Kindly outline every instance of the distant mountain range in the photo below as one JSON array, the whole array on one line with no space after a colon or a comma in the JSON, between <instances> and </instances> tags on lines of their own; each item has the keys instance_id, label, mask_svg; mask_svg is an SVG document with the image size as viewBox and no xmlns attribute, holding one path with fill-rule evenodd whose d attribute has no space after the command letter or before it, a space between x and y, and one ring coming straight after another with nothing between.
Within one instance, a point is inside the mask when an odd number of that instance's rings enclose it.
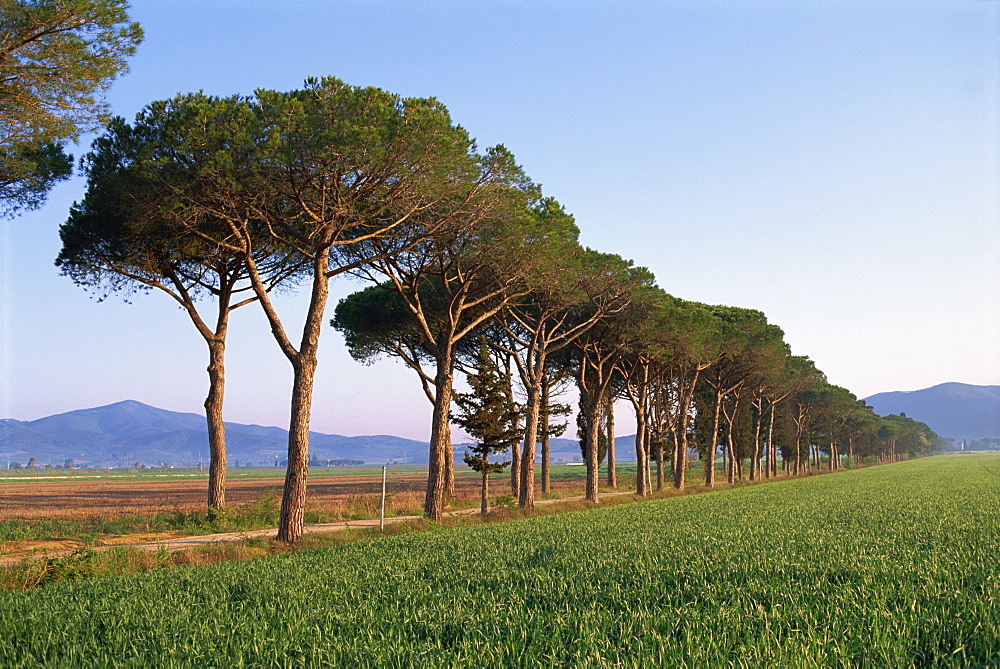
<instances>
[{"instance_id":1,"label":"distant mountain range","mask_svg":"<svg viewBox=\"0 0 1000 669\"><path fill-rule=\"evenodd\" d=\"M128 400L105 406L78 410L30 421L0 420L0 469L15 461L24 465L33 456L39 466L64 464L70 458L76 466L109 467L131 467L137 462L148 466L207 464L209 455L206 421L204 415L169 411ZM318 460L354 460L373 463L425 464L428 459L429 443L387 435L350 436L310 433L310 456ZM226 422L229 465L270 466L285 459L287 452L287 429ZM552 439L551 447L553 462L580 461L581 457L578 441L570 439ZM616 438L620 461L634 460L633 436ZM463 444L454 446L457 460L462 461Z\"/></svg>"},{"instance_id":2,"label":"distant mountain range","mask_svg":"<svg viewBox=\"0 0 1000 669\"><path fill-rule=\"evenodd\" d=\"M966 440L1000 437L1000 386L978 386L959 383L944 383L927 389L905 392L887 392L874 395L864 399L880 415L904 413L908 416L925 423L941 437Z\"/></svg>"},{"instance_id":3,"label":"distant mountain range","mask_svg":"<svg viewBox=\"0 0 1000 669\"><path fill-rule=\"evenodd\" d=\"M78 466L109 467L131 467L137 462L150 466L175 465L195 465L209 458L207 431L204 415L169 411L129 400L105 406L68 412L30 421L0 419L0 469L13 460L25 464L33 456L39 465L61 465L69 458ZM962 440L1000 438L1000 386L979 386L957 383L946 383L918 391L880 393L864 399L881 415L904 413L929 425L939 436ZM317 460L353 460L373 463L425 464L428 459L428 443L389 435L349 436L314 433L310 434L310 454ZM285 459L287 451L287 430L276 427L227 423L228 458L231 465L270 466ZM551 439L552 462L579 462L582 458L576 439ZM634 434L616 438L617 460L634 461ZM464 444L454 445L456 459L461 462Z\"/></svg>"},{"instance_id":4,"label":"distant mountain range","mask_svg":"<svg viewBox=\"0 0 1000 669\"><path fill-rule=\"evenodd\" d=\"M203 415L168 411L129 400L105 406L68 412L31 421L0 420L0 458L25 464L28 458L35 457L39 465L64 463L66 459L73 459L76 465L127 467L137 462L155 467L167 463L177 465L197 465L201 459L207 464L209 453L206 420ZM420 463L427 461L428 443L386 435L352 437L310 433L310 455L320 460L350 459L373 463L378 462ZM285 458L287 453L287 431L281 428L227 423L227 448L229 464L267 466Z\"/></svg>"}]
</instances>

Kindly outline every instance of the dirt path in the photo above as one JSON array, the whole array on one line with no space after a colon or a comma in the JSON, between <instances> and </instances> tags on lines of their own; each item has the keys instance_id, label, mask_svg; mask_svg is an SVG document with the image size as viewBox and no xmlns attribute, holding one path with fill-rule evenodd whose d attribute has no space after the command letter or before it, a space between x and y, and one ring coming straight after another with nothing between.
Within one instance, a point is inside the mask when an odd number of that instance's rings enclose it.
<instances>
[{"instance_id":1,"label":"dirt path","mask_svg":"<svg viewBox=\"0 0 1000 669\"><path fill-rule=\"evenodd\" d=\"M121 546L127 546L150 552L163 550L174 552L221 543L234 543L258 537L274 538L278 535L276 528L193 536L166 536L152 540L139 540L150 535L126 535L98 542L92 550L100 551ZM0 556L0 567L8 567L27 559L50 558L68 555L86 546L81 542L60 541L56 551L23 552ZM367 529L379 527L380 520L376 518L308 525L303 528L304 534L337 532L352 529ZM583 494L569 497L535 501L536 505L547 505L584 500ZM423 516L409 515L385 517L385 524L391 524L419 520ZM446 513L445 516L472 515L480 513L478 507ZM601 492L601 497L633 495L633 491Z\"/></svg>"}]
</instances>

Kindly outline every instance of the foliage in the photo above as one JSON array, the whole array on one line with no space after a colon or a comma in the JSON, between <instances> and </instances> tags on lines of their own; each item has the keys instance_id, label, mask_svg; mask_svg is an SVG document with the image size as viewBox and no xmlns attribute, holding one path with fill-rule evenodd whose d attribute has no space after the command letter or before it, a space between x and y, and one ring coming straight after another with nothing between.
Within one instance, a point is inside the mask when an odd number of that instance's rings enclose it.
<instances>
[{"instance_id":1,"label":"foliage","mask_svg":"<svg viewBox=\"0 0 1000 669\"><path fill-rule=\"evenodd\" d=\"M365 288L341 299L336 306L331 325L343 335L349 353L355 360L367 365L373 364L383 356L397 356L412 367L420 367L421 361L429 358L430 354L425 350L418 320L407 307L405 301L388 282ZM440 293L431 284L425 284L421 293L421 302L428 311L439 309Z\"/></svg>"},{"instance_id":2,"label":"foliage","mask_svg":"<svg viewBox=\"0 0 1000 669\"><path fill-rule=\"evenodd\" d=\"M65 154L60 146L53 143L48 143L38 146L16 146L0 153L0 164L7 163L0 167L0 215L14 215L20 210L29 210L38 208L44 203L47 193L56 182L69 178L72 173L72 156Z\"/></svg>"},{"instance_id":3,"label":"foliage","mask_svg":"<svg viewBox=\"0 0 1000 669\"><path fill-rule=\"evenodd\" d=\"M209 514L226 507L226 444L223 414L225 379L225 349L231 311L256 301L250 286L248 252L223 221L178 198L177 190L189 190L188 197L197 198L198 170L188 165L212 165L211 157L239 145L236 129L245 126L253 115L246 102L238 98L216 99L197 93L151 104L139 113L132 125L115 117L82 161L89 182L84 200L73 205L68 221L59 228L63 246L55 262L75 283L104 297L111 291L126 295L155 288L168 295L183 308L209 348L209 391L205 403L210 447ZM286 281L296 268L288 268L283 259L273 264L270 249L257 252L258 272L267 276L272 287ZM198 304L199 297L214 297L215 317Z\"/></svg>"},{"instance_id":4,"label":"foliage","mask_svg":"<svg viewBox=\"0 0 1000 669\"><path fill-rule=\"evenodd\" d=\"M490 462L490 456L518 448L519 441L523 433L519 425L521 411L510 395L511 378L509 374L502 373L493 358L486 340L481 338L475 373L465 375L472 391L468 393L456 393L453 398L460 412L450 414L451 421L462 427L476 441L464 455L464 462L482 476L481 501L481 513L486 514L488 510L489 474L502 472L512 461Z\"/></svg>"},{"instance_id":5,"label":"foliage","mask_svg":"<svg viewBox=\"0 0 1000 669\"><path fill-rule=\"evenodd\" d=\"M555 419L569 416L572 412L572 407L567 404L550 401L547 403L539 403L539 416L537 438L540 441L546 438L558 438L565 432L568 426L568 422L554 422Z\"/></svg>"},{"instance_id":6,"label":"foliage","mask_svg":"<svg viewBox=\"0 0 1000 669\"><path fill-rule=\"evenodd\" d=\"M459 411L451 415L451 421L463 428L476 441L463 457L468 466L486 477L490 473L502 472L510 461L489 463L489 457L509 450L519 442L522 433L516 424L521 413L506 391L511 381L509 376L501 373L491 355L485 340L480 345L476 373L465 376L472 391L468 393L455 393L454 399Z\"/></svg>"},{"instance_id":7,"label":"foliage","mask_svg":"<svg viewBox=\"0 0 1000 669\"><path fill-rule=\"evenodd\" d=\"M128 19L126 0L0 0L0 178L0 214L39 207L53 182L69 177L72 159L62 151L61 144L97 128L108 116L103 94L117 76L127 71L126 62L142 39L142 29Z\"/></svg>"}]
</instances>

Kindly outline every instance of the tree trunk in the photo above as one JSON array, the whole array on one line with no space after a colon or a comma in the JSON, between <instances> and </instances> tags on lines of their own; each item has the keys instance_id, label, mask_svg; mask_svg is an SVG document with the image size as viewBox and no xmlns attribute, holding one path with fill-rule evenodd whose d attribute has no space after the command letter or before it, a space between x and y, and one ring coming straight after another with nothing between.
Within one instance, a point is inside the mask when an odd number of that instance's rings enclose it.
<instances>
[{"instance_id":1,"label":"tree trunk","mask_svg":"<svg viewBox=\"0 0 1000 669\"><path fill-rule=\"evenodd\" d=\"M282 499L277 538L288 543L297 542L301 536L303 527L309 458L309 432L319 340L322 330L325 308L329 295L329 279L326 275L329 252L320 254L314 261L311 297L304 325L300 347L296 355L290 357L293 368L293 380L288 449L288 465Z\"/></svg>"},{"instance_id":2,"label":"tree trunk","mask_svg":"<svg viewBox=\"0 0 1000 669\"><path fill-rule=\"evenodd\" d=\"M587 397L587 393L581 390L581 398L580 407L587 425L585 448L586 475L585 500L595 503L599 501L599 462L598 458L599 450L598 436L599 426L599 409L600 401L596 398Z\"/></svg>"},{"instance_id":3,"label":"tree trunk","mask_svg":"<svg viewBox=\"0 0 1000 669\"><path fill-rule=\"evenodd\" d=\"M768 478L777 478L777 452L774 441L774 411L775 405L769 402L768 434L767 438L768 460Z\"/></svg>"},{"instance_id":4,"label":"tree trunk","mask_svg":"<svg viewBox=\"0 0 1000 669\"><path fill-rule=\"evenodd\" d=\"M677 391L678 396L676 422L674 429L675 451L673 461L673 484L676 489L681 490L685 488L685 477L687 462L687 424L688 410L690 406L690 395L683 378L678 380ZM690 390L693 392L693 383Z\"/></svg>"},{"instance_id":5,"label":"tree trunk","mask_svg":"<svg viewBox=\"0 0 1000 669\"><path fill-rule=\"evenodd\" d=\"M512 496L516 499L520 500L521 479L521 453L520 442L511 446L510 483ZM514 430L517 430L520 425L520 415L515 419ZM508 389L508 399L513 403L513 389Z\"/></svg>"},{"instance_id":6,"label":"tree trunk","mask_svg":"<svg viewBox=\"0 0 1000 669\"><path fill-rule=\"evenodd\" d=\"M606 411L607 434L608 444L607 459L608 463L607 480L608 486L613 489L617 488L616 456L615 433L614 400L610 400L607 404Z\"/></svg>"},{"instance_id":7,"label":"tree trunk","mask_svg":"<svg viewBox=\"0 0 1000 669\"><path fill-rule=\"evenodd\" d=\"M717 391L713 418L712 429L709 434L709 442L706 446L705 463L705 485L710 488L714 486L715 480L715 462L718 439L718 435L722 397L722 393Z\"/></svg>"},{"instance_id":8,"label":"tree trunk","mask_svg":"<svg viewBox=\"0 0 1000 669\"><path fill-rule=\"evenodd\" d=\"M519 442L512 446L511 451L510 478L511 495L516 499L520 500L521 476L521 443Z\"/></svg>"},{"instance_id":9,"label":"tree trunk","mask_svg":"<svg viewBox=\"0 0 1000 669\"><path fill-rule=\"evenodd\" d=\"M534 508L534 486L535 448L537 440L541 392L537 386L532 385L527 388L527 399L525 421L524 442L521 460L521 471L519 497L519 508L530 510Z\"/></svg>"},{"instance_id":10,"label":"tree trunk","mask_svg":"<svg viewBox=\"0 0 1000 669\"><path fill-rule=\"evenodd\" d=\"M449 425L448 434L448 441L446 447L446 452L444 462L445 488L445 497L449 499L454 497L455 493L454 449L453 449L450 436L451 434Z\"/></svg>"},{"instance_id":11,"label":"tree trunk","mask_svg":"<svg viewBox=\"0 0 1000 669\"><path fill-rule=\"evenodd\" d=\"M645 469L646 485L647 495L652 489L652 465L651 446L652 434L648 422L645 431L644 441L645 461Z\"/></svg>"},{"instance_id":12,"label":"tree trunk","mask_svg":"<svg viewBox=\"0 0 1000 669\"><path fill-rule=\"evenodd\" d=\"M440 521L443 517L444 498L447 486L446 470L446 459L451 453L450 411L453 388L453 376L454 354L451 342L443 344L444 349L437 355L437 371L435 377L435 400L432 415L429 468L424 508L425 515L432 520Z\"/></svg>"},{"instance_id":13,"label":"tree trunk","mask_svg":"<svg viewBox=\"0 0 1000 669\"><path fill-rule=\"evenodd\" d=\"M677 424L675 429L676 439L676 450L674 460L674 487L679 490L684 489L687 464L688 441L687 437L689 414L692 399L699 374L699 371L694 371L690 381L685 382L682 377L678 382Z\"/></svg>"},{"instance_id":14,"label":"tree trunk","mask_svg":"<svg viewBox=\"0 0 1000 669\"><path fill-rule=\"evenodd\" d=\"M481 514L486 515L488 511L488 471L484 471L482 475L481 509Z\"/></svg>"},{"instance_id":15,"label":"tree trunk","mask_svg":"<svg viewBox=\"0 0 1000 669\"><path fill-rule=\"evenodd\" d=\"M209 392L204 404L206 412L209 445L210 451L209 481L207 505L209 519L214 519L217 512L226 510L226 486L227 464L226 437L223 413L225 378L224 362L225 352L224 333L221 338L217 338L209 343L210 361L208 372L210 383Z\"/></svg>"},{"instance_id":16,"label":"tree trunk","mask_svg":"<svg viewBox=\"0 0 1000 669\"><path fill-rule=\"evenodd\" d=\"M685 489L685 477L687 465L687 457L688 445L686 432L679 436L676 444L677 448L674 460L675 464L674 469L674 487L679 490Z\"/></svg>"},{"instance_id":17,"label":"tree trunk","mask_svg":"<svg viewBox=\"0 0 1000 669\"><path fill-rule=\"evenodd\" d=\"M207 368L209 379L209 390L204 404L210 453L209 480L207 495L207 518L214 521L217 512L227 510L226 496L227 460L226 435L223 413L225 389L225 349L231 305L232 291L236 280L234 274L218 271L219 283L216 295L217 316L214 330L205 323L184 283L175 276L173 280L184 307L196 328L207 344L209 352L209 364Z\"/></svg>"},{"instance_id":18,"label":"tree trunk","mask_svg":"<svg viewBox=\"0 0 1000 669\"><path fill-rule=\"evenodd\" d=\"M547 376L543 376L541 387L541 398L540 402L543 409L542 416L540 417L541 443L541 452L542 456L541 469L541 485L543 494L551 492L550 475L549 412L549 380Z\"/></svg>"},{"instance_id":19,"label":"tree trunk","mask_svg":"<svg viewBox=\"0 0 1000 669\"><path fill-rule=\"evenodd\" d=\"M284 485L277 538L282 541L293 543L297 542L302 534L308 473L309 455L309 429L314 378L317 361L314 349L311 356L304 352L300 353L300 362L295 365L291 405L288 451L288 462Z\"/></svg>"},{"instance_id":20,"label":"tree trunk","mask_svg":"<svg viewBox=\"0 0 1000 669\"><path fill-rule=\"evenodd\" d=\"M773 432L773 406L769 402L768 411L768 424L765 432L764 445L765 450L764 463L764 474L765 478L771 478L776 475L776 467L774 463L776 460L774 453Z\"/></svg>"},{"instance_id":21,"label":"tree trunk","mask_svg":"<svg viewBox=\"0 0 1000 669\"><path fill-rule=\"evenodd\" d=\"M635 448L637 464L636 475L636 494L640 496L644 496L648 495L647 483L648 459L648 448L646 442L646 429L645 431L646 417L644 411L639 404L636 404L636 423Z\"/></svg>"},{"instance_id":22,"label":"tree trunk","mask_svg":"<svg viewBox=\"0 0 1000 669\"><path fill-rule=\"evenodd\" d=\"M749 479L753 481L757 480L759 474L761 454L760 431L762 416L761 411L762 403L760 403L754 419L753 453L751 463ZM751 411L754 405L751 404Z\"/></svg>"},{"instance_id":23,"label":"tree trunk","mask_svg":"<svg viewBox=\"0 0 1000 669\"><path fill-rule=\"evenodd\" d=\"M662 491L664 487L664 456L665 444L661 437L657 442L657 450L656 457L657 467L656 488L658 491Z\"/></svg>"},{"instance_id":24,"label":"tree trunk","mask_svg":"<svg viewBox=\"0 0 1000 669\"><path fill-rule=\"evenodd\" d=\"M725 443L726 465L727 483L731 485L734 484L737 471L737 465L735 461L736 456L733 441L733 419L727 418L726 425L726 439Z\"/></svg>"},{"instance_id":25,"label":"tree trunk","mask_svg":"<svg viewBox=\"0 0 1000 669\"><path fill-rule=\"evenodd\" d=\"M801 444L801 439L803 434L805 423L805 415L802 408L800 407L797 414L796 425L796 433L795 456L793 474L797 476L802 474L803 462Z\"/></svg>"},{"instance_id":26,"label":"tree trunk","mask_svg":"<svg viewBox=\"0 0 1000 669\"><path fill-rule=\"evenodd\" d=\"M596 429L592 429L588 432L587 457L586 465L587 471L587 477L585 491L585 496L586 500L595 503L599 501L599 462L598 457L599 453L598 434ZM596 410L592 416L596 423L597 415Z\"/></svg>"},{"instance_id":27,"label":"tree trunk","mask_svg":"<svg viewBox=\"0 0 1000 669\"><path fill-rule=\"evenodd\" d=\"M671 433L672 450L671 459L671 470L672 484L676 487L682 487L683 481L683 477L677 475L680 468L679 456L681 448L680 441L676 431ZM677 486L680 482L681 486Z\"/></svg>"}]
</instances>

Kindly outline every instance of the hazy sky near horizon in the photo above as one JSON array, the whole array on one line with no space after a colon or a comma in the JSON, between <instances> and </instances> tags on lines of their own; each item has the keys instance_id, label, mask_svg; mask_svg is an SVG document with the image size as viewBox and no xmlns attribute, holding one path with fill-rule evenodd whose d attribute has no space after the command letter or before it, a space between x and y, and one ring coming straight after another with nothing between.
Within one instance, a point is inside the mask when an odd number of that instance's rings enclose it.
<instances>
[{"instance_id":1,"label":"hazy sky near horizon","mask_svg":"<svg viewBox=\"0 0 1000 669\"><path fill-rule=\"evenodd\" d=\"M116 82L108 97L113 113L129 118L151 101L199 90L218 95L300 87L305 77L332 75L356 85L374 85L406 96L437 97L483 147L504 143L532 178L576 216L582 243L650 268L665 291L685 299L759 309L784 330L795 355L809 355L832 381L863 397L882 391L919 389L947 381L1000 385L1000 2L768 2L454 1L303 1L150 0L133 2L133 15L147 32L126 76ZM207 388L207 349L184 313L161 293L97 302L52 265L60 247L58 228L85 187L78 177L54 189L46 207L0 223L0 417L26 420L130 398L170 410L200 412ZM431 410L412 371L391 359L366 367L351 360L335 330L323 332L312 426L318 432L428 437ZM287 427L290 372L255 305L233 314L228 357L226 420ZM281 304L285 318L299 324L305 299L288 295ZM339 279L333 285L335 300L363 286ZM618 434L633 429L623 405ZM86 137L73 153L82 156L93 137Z\"/></svg>"}]
</instances>

